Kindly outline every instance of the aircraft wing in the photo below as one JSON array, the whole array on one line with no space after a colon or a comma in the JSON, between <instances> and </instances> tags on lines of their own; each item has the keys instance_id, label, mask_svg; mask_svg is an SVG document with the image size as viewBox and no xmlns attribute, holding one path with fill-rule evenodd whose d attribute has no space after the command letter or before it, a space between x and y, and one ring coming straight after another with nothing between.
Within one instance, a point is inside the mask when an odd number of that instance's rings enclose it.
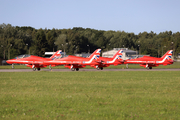
<instances>
[{"instance_id":1,"label":"aircraft wing","mask_svg":"<svg viewBox=\"0 0 180 120\"><path fill-rule=\"evenodd\" d=\"M158 64L146 63L144 63L142 64L139 65L145 68L150 67L156 67L160 65Z\"/></svg>"}]
</instances>

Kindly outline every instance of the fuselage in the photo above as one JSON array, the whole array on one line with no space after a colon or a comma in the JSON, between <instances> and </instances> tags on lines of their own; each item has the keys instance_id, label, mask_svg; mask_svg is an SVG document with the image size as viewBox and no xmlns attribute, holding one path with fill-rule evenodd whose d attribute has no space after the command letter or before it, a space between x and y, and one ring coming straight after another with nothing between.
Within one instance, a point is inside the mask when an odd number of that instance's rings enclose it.
<instances>
[{"instance_id":1,"label":"fuselage","mask_svg":"<svg viewBox=\"0 0 180 120\"><path fill-rule=\"evenodd\" d=\"M52 64L53 65L59 65L74 64L85 65L89 65L96 64L95 60L93 58L89 59L91 58L86 58L74 56L69 55L68 57L60 58L62 59L57 59L50 61L44 61L44 64L48 65Z\"/></svg>"},{"instance_id":2,"label":"fuselage","mask_svg":"<svg viewBox=\"0 0 180 120\"><path fill-rule=\"evenodd\" d=\"M50 58L46 58L40 57L39 56L29 55L30 56L25 57L27 56L23 57L17 57L13 59L12 59L5 61L9 64L27 64L27 66L33 68L31 67L36 67L41 68L42 67L46 67L48 66L43 64L45 60L46 61L50 61L51 59Z\"/></svg>"},{"instance_id":3,"label":"fuselage","mask_svg":"<svg viewBox=\"0 0 180 120\"><path fill-rule=\"evenodd\" d=\"M169 59L168 58L168 54L167 56L163 58L159 58L147 56L142 56L144 57L129 60L125 60L125 62L123 63L128 64L140 64L140 66L147 67L156 67L160 65L165 65L163 66L173 64L173 60Z\"/></svg>"}]
</instances>

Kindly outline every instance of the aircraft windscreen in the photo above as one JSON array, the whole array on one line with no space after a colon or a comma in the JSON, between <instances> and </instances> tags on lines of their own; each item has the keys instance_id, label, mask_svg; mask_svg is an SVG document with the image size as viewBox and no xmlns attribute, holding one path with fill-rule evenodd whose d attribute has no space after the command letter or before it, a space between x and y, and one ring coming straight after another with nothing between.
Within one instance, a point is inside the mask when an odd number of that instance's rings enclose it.
<instances>
[{"instance_id":1,"label":"aircraft windscreen","mask_svg":"<svg viewBox=\"0 0 180 120\"><path fill-rule=\"evenodd\" d=\"M14 58L15 59L19 59L24 58L32 56L30 55L24 54L26 55L20 55Z\"/></svg>"},{"instance_id":2,"label":"aircraft windscreen","mask_svg":"<svg viewBox=\"0 0 180 120\"><path fill-rule=\"evenodd\" d=\"M137 55L135 56L131 56L127 59L134 59L142 57L143 56L139 56Z\"/></svg>"}]
</instances>

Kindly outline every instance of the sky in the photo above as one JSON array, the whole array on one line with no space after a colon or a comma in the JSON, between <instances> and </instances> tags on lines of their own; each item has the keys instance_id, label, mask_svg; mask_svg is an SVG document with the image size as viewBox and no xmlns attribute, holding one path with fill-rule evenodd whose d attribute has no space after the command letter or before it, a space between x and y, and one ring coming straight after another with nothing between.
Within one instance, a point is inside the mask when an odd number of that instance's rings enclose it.
<instances>
[{"instance_id":1,"label":"sky","mask_svg":"<svg viewBox=\"0 0 180 120\"><path fill-rule=\"evenodd\" d=\"M125 31L125 32L138 34L146 31L148 33L152 31L155 33L159 34L160 32L171 31L175 33L180 31L180 0L0 0L0 24L10 24L13 26L29 26L38 29L42 28L43 29L47 28L48 29L72 29L73 27L92 28L90 29L102 30L109 31L107 30L120 31Z\"/></svg>"}]
</instances>

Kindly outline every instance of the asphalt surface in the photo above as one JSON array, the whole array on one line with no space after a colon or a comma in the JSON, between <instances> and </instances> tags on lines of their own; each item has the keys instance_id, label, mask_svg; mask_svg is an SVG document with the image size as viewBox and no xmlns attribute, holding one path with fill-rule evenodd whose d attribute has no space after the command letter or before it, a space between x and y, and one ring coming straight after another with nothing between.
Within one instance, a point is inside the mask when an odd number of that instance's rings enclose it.
<instances>
[{"instance_id":1,"label":"asphalt surface","mask_svg":"<svg viewBox=\"0 0 180 120\"><path fill-rule=\"evenodd\" d=\"M79 69L79 71L98 71L96 72L101 71L180 71L180 69L153 69L149 70L145 69L105 69L101 70L93 69L87 69L81 68L83 69ZM38 72L38 71L34 71L31 69L0 69L0 72ZM49 71L64 72L79 72L77 71L72 71L69 69L51 69L53 70L45 69L41 69L40 71Z\"/></svg>"}]
</instances>

